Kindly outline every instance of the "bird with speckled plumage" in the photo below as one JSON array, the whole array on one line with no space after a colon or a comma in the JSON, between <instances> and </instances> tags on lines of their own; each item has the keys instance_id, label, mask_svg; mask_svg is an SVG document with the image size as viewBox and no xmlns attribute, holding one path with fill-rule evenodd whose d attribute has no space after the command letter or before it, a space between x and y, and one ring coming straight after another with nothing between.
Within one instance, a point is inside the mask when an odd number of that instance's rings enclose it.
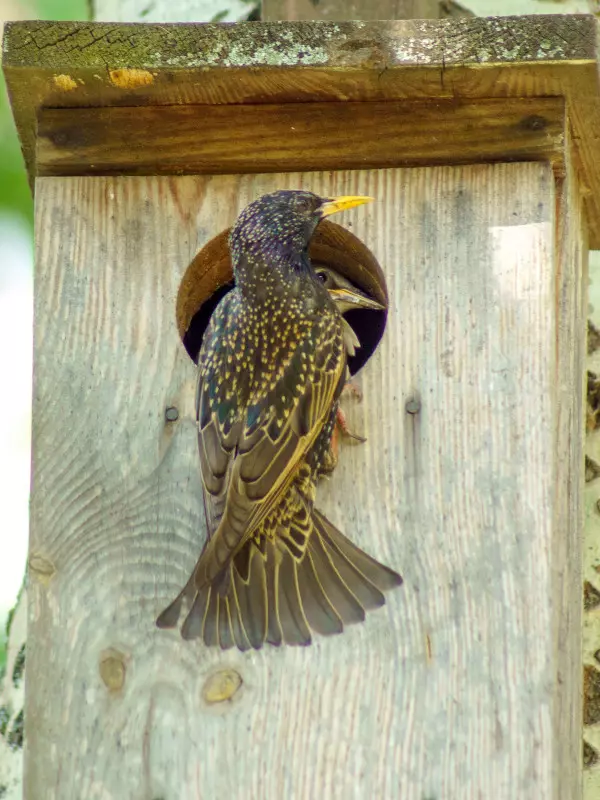
<instances>
[{"instance_id":1,"label":"bird with speckled plumage","mask_svg":"<svg viewBox=\"0 0 600 800\"><path fill-rule=\"evenodd\" d=\"M316 485L329 453L341 393L347 377L347 356L358 343L308 256L308 245L321 218L372 199L363 197L322 198L305 191L278 191L261 197L242 210L229 238L236 287L220 301L212 316L200 352L196 404L199 451L209 538L185 587L156 620L160 628L176 627L185 603L187 612L180 632L184 639L202 638L206 645L245 650L269 644L310 645L313 631L325 635L340 633L346 625L363 620L366 611L384 605L384 592L401 584L402 577L355 546L314 507Z\"/></svg>"}]
</instances>

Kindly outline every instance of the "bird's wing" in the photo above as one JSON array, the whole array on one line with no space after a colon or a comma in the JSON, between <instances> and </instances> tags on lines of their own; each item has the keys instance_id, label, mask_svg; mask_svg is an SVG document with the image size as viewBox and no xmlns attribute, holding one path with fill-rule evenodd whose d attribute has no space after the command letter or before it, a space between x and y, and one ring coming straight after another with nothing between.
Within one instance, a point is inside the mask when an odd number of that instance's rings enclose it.
<instances>
[{"instance_id":1,"label":"bird's wing","mask_svg":"<svg viewBox=\"0 0 600 800\"><path fill-rule=\"evenodd\" d=\"M343 328L340 315L327 313L315 318L314 324L298 343L291 356L267 391L238 414L233 404L240 393L223 387L224 376L219 374L220 388L217 392L208 368L198 391L198 425L202 475L207 492L223 502L223 511L216 530L201 556L195 571L195 586L199 588L213 582L273 508L294 477L296 471L324 425L343 387L346 371L346 356ZM225 409L215 401L217 393L230 405Z\"/></svg>"},{"instance_id":2,"label":"bird's wing","mask_svg":"<svg viewBox=\"0 0 600 800\"><path fill-rule=\"evenodd\" d=\"M241 428L237 404L231 400L240 394L243 387L232 385L226 378L226 371L219 380L219 365L227 362L226 348L228 331L235 322L235 296L231 291L220 302L212 315L204 335L200 354L195 404L198 429L198 445L204 493L204 507L208 538L212 536L217 529L224 512L229 481L234 454ZM245 376L233 374L238 383Z\"/></svg>"}]
</instances>

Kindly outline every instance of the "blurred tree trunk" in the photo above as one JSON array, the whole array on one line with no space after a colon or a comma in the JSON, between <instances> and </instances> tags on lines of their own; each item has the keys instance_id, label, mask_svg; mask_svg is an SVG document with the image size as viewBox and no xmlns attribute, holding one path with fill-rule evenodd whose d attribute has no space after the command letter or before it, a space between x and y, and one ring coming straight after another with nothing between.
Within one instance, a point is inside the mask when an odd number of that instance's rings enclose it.
<instances>
[{"instance_id":1,"label":"blurred tree trunk","mask_svg":"<svg viewBox=\"0 0 600 800\"><path fill-rule=\"evenodd\" d=\"M261 0L91 0L92 18L97 21L134 22L233 22L257 18Z\"/></svg>"},{"instance_id":2,"label":"blurred tree trunk","mask_svg":"<svg viewBox=\"0 0 600 800\"><path fill-rule=\"evenodd\" d=\"M26 589L21 590L15 606L9 614L6 630L8 641L4 677L0 682L0 797L4 800L19 800L23 797L22 786L22 765L24 679L25 651L27 612Z\"/></svg>"}]
</instances>

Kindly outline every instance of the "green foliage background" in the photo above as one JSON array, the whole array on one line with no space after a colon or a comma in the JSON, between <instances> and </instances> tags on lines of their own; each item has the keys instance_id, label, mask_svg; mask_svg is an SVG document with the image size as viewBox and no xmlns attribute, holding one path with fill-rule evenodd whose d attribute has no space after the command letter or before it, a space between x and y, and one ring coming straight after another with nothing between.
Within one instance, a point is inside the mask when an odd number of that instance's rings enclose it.
<instances>
[{"instance_id":1,"label":"green foliage background","mask_svg":"<svg viewBox=\"0 0 600 800\"><path fill-rule=\"evenodd\" d=\"M33 219L33 205L18 141L13 122L3 77L0 78L0 213L9 212L21 215L31 228ZM26 9L31 12L34 18L54 20L88 20L89 13L87 0L36 0L28 3Z\"/></svg>"}]
</instances>

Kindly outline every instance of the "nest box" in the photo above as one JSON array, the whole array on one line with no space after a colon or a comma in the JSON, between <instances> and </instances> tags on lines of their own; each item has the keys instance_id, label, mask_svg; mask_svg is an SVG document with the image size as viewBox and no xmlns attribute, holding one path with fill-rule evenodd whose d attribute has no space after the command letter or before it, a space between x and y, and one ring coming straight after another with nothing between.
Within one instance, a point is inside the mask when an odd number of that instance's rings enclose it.
<instances>
[{"instance_id":1,"label":"nest box","mask_svg":"<svg viewBox=\"0 0 600 800\"><path fill-rule=\"evenodd\" d=\"M588 16L351 23L254 23L227 25L135 25L23 22L5 28L4 70L36 202L35 336L29 633L27 655L25 792L31 798L364 797L567 800L578 796L581 745L580 584L585 291L587 246L600 247L600 109L595 19ZM186 579L204 539L204 517L196 448L192 321L230 281L225 232L248 201L277 188L305 188L324 195L369 194L378 202L340 216L316 243L317 257L387 304L388 312L355 321L367 353L356 376L364 397L345 405L350 424L369 441L343 447L337 472L319 489L317 505L355 542L403 574L406 582L365 623L307 647L224 653L156 629L153 620Z\"/></svg>"}]
</instances>

